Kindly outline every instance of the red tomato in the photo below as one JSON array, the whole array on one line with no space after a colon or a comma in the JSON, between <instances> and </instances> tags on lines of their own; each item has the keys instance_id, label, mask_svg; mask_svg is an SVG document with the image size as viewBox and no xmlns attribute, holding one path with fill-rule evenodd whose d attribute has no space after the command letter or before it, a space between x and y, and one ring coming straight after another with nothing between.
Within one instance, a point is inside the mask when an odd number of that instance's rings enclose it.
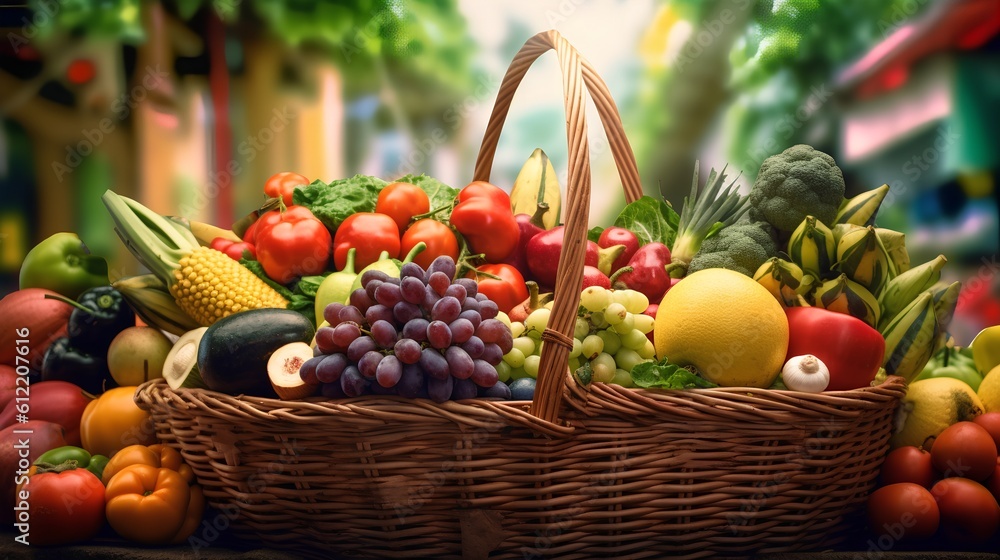
<instances>
[{"instance_id":1,"label":"red tomato","mask_svg":"<svg viewBox=\"0 0 1000 560\"><path fill-rule=\"evenodd\" d=\"M30 522L30 544L35 545L61 545L85 541L95 537L105 524L105 487L94 473L82 468L72 468L61 472L40 472L30 477L25 485L19 489L20 497L28 496Z\"/></svg>"},{"instance_id":2,"label":"red tomato","mask_svg":"<svg viewBox=\"0 0 1000 560\"><path fill-rule=\"evenodd\" d=\"M292 206L280 212L270 212L258 219L255 234L257 259L261 264L269 277L283 284L289 283L297 277L302 276L320 274L326 269L330 254L332 241L329 231L321 221L316 218L309 209L303 206Z\"/></svg>"},{"instance_id":3,"label":"red tomato","mask_svg":"<svg viewBox=\"0 0 1000 560\"><path fill-rule=\"evenodd\" d=\"M997 447L989 433L986 429L972 422L963 421L948 427L937 436L931 448L932 464L945 478L954 477L963 477L978 481L983 481L992 474L997 460Z\"/></svg>"},{"instance_id":4,"label":"red tomato","mask_svg":"<svg viewBox=\"0 0 1000 560\"><path fill-rule=\"evenodd\" d=\"M880 477L883 485L888 485L906 482L917 484L928 489L933 484L935 476L930 453L914 446L906 446L894 450L888 454L881 468Z\"/></svg>"},{"instance_id":5,"label":"red tomato","mask_svg":"<svg viewBox=\"0 0 1000 560\"><path fill-rule=\"evenodd\" d=\"M880 488L870 495L867 506L869 525L872 532L880 536L886 535L896 540L910 540L930 537L937 531L940 521L939 507L931 493L921 486L911 483L899 483Z\"/></svg>"},{"instance_id":6,"label":"red tomato","mask_svg":"<svg viewBox=\"0 0 1000 560\"><path fill-rule=\"evenodd\" d=\"M993 474L984 482L984 486L989 490L997 501L1000 502L1000 458L998 458Z\"/></svg>"},{"instance_id":7,"label":"red tomato","mask_svg":"<svg viewBox=\"0 0 1000 560\"><path fill-rule=\"evenodd\" d=\"M293 203L293 192L295 187L308 185L310 181L305 177L297 173L291 172L280 172L270 177L266 182L263 190L268 197L275 198L281 198L286 206L291 206Z\"/></svg>"},{"instance_id":8,"label":"red tomato","mask_svg":"<svg viewBox=\"0 0 1000 560\"><path fill-rule=\"evenodd\" d=\"M395 182L387 185L380 191L374 212L388 215L396 222L399 232L404 232L410 225L411 218L416 215L428 213L430 209L430 202L426 193L415 185L403 182Z\"/></svg>"},{"instance_id":9,"label":"red tomato","mask_svg":"<svg viewBox=\"0 0 1000 560\"><path fill-rule=\"evenodd\" d=\"M387 251L390 258L398 258L400 254L400 236L398 227L392 218L383 213L354 213L344 220L338 228L334 237L334 262L337 270L342 270L346 264L348 250L356 248L355 263L355 270L362 270L370 264L376 262L383 251Z\"/></svg>"},{"instance_id":10,"label":"red tomato","mask_svg":"<svg viewBox=\"0 0 1000 560\"><path fill-rule=\"evenodd\" d=\"M528 291L524 279L515 267L505 264L487 264L479 266L475 271L468 272L468 277L476 279L478 284L478 292L485 294L488 298L496 303L500 311L507 313L516 306L528 298Z\"/></svg>"},{"instance_id":11,"label":"red tomato","mask_svg":"<svg viewBox=\"0 0 1000 560\"><path fill-rule=\"evenodd\" d=\"M420 242L426 243L427 248L416 256L413 261L424 269L428 268L435 258L442 255L448 256L453 260L458 260L459 252L458 242L451 228L441 222L431 219L422 219L412 224L402 236L400 254L405 255L409 253L412 248Z\"/></svg>"},{"instance_id":12,"label":"red tomato","mask_svg":"<svg viewBox=\"0 0 1000 560\"><path fill-rule=\"evenodd\" d=\"M1000 412L990 412L976 417L972 421L987 430L992 437L999 451L1000 449Z\"/></svg>"},{"instance_id":13,"label":"red tomato","mask_svg":"<svg viewBox=\"0 0 1000 560\"><path fill-rule=\"evenodd\" d=\"M1000 507L995 499L987 489L977 482L963 478L947 478L936 483L931 491L939 506L942 532L947 538L956 543L980 544L990 539L1000 526Z\"/></svg>"}]
</instances>

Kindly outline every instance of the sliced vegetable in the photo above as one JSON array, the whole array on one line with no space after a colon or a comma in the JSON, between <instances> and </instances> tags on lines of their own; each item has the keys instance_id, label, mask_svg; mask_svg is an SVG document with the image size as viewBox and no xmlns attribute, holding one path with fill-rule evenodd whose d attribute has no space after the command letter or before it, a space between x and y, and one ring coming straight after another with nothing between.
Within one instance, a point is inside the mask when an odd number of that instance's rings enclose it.
<instances>
[{"instance_id":1,"label":"sliced vegetable","mask_svg":"<svg viewBox=\"0 0 1000 560\"><path fill-rule=\"evenodd\" d=\"M318 389L318 385L305 383L299 375L299 370L304 362L312 358L314 354L312 347L308 343L294 342L285 345L274 352L268 360L267 371L272 387L281 399L290 400L301 399L315 394Z\"/></svg>"},{"instance_id":2,"label":"sliced vegetable","mask_svg":"<svg viewBox=\"0 0 1000 560\"><path fill-rule=\"evenodd\" d=\"M182 388L207 388L199 373L197 362L198 348L208 327L200 327L184 334L174 343L165 360L162 375L172 389L176 390Z\"/></svg>"}]
</instances>

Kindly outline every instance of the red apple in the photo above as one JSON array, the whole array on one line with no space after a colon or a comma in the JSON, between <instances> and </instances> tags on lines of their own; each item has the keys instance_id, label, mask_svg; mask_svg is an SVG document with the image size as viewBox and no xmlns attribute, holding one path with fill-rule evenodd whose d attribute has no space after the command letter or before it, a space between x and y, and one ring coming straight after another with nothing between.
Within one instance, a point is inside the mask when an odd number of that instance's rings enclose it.
<instances>
[{"instance_id":1,"label":"red apple","mask_svg":"<svg viewBox=\"0 0 1000 560\"><path fill-rule=\"evenodd\" d=\"M14 367L0 364L0 411L8 402L13 399L18 376Z\"/></svg>"}]
</instances>

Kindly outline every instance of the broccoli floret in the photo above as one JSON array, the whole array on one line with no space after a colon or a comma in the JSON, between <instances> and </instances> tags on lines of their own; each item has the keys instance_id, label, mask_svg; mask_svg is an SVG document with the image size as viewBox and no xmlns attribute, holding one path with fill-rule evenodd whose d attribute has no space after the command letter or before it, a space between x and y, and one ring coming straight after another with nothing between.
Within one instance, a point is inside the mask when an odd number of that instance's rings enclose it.
<instances>
[{"instance_id":1,"label":"broccoli floret","mask_svg":"<svg viewBox=\"0 0 1000 560\"><path fill-rule=\"evenodd\" d=\"M687 273L691 274L699 270L711 268L724 268L752 276L764 262L778 254L775 229L765 222L742 221L724 228L703 242L700 249L689 264Z\"/></svg>"},{"instance_id":2,"label":"broccoli floret","mask_svg":"<svg viewBox=\"0 0 1000 560\"><path fill-rule=\"evenodd\" d=\"M802 144L793 146L778 154L764 160L749 195L750 203L749 217L753 220L766 221L782 232L791 233L798 227L806 216L812 215L825 224L832 225L844 196L845 184L842 172L832 157L807 145Z\"/></svg>"}]
</instances>

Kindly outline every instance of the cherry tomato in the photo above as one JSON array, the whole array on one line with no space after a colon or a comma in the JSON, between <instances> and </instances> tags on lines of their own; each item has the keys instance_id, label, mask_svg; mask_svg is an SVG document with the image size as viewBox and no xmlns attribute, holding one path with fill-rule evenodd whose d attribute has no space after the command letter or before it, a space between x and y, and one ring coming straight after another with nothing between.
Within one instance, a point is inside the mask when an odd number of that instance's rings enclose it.
<instances>
[{"instance_id":1,"label":"cherry tomato","mask_svg":"<svg viewBox=\"0 0 1000 560\"><path fill-rule=\"evenodd\" d=\"M944 535L955 543L980 544L990 539L1000 526L1000 507L991 493L981 484L965 478L947 478L940 481L931 489L931 493L937 501L941 518L941 527Z\"/></svg>"},{"instance_id":2,"label":"cherry tomato","mask_svg":"<svg viewBox=\"0 0 1000 560\"><path fill-rule=\"evenodd\" d=\"M293 192L295 187L307 185L311 182L302 175L292 172L280 172L270 177L265 183L263 191L268 197L275 198L281 198L286 206L291 206L293 203Z\"/></svg>"},{"instance_id":3,"label":"cherry tomato","mask_svg":"<svg viewBox=\"0 0 1000 560\"><path fill-rule=\"evenodd\" d=\"M978 481L983 481L992 474L997 458L997 447L989 433L986 429L970 421L963 421L952 425L941 432L934 441L931 450L932 464L945 478L954 477L963 477Z\"/></svg>"},{"instance_id":4,"label":"cherry tomato","mask_svg":"<svg viewBox=\"0 0 1000 560\"><path fill-rule=\"evenodd\" d=\"M933 484L935 476L930 453L914 446L906 446L895 449L888 454L881 468L880 476L883 485L888 485L906 482L917 484L928 489Z\"/></svg>"},{"instance_id":5,"label":"cherry tomato","mask_svg":"<svg viewBox=\"0 0 1000 560\"><path fill-rule=\"evenodd\" d=\"M425 269L439 256L446 255L457 261L459 254L459 249L457 240L453 232L447 225L432 219L422 219L413 223L402 236L400 254L405 256L419 242L427 243L427 248L416 256L413 261Z\"/></svg>"},{"instance_id":6,"label":"cherry tomato","mask_svg":"<svg viewBox=\"0 0 1000 560\"><path fill-rule=\"evenodd\" d=\"M1000 449L1000 412L990 412L976 417L972 421L984 428L990 433L999 451Z\"/></svg>"},{"instance_id":7,"label":"cherry tomato","mask_svg":"<svg viewBox=\"0 0 1000 560\"><path fill-rule=\"evenodd\" d=\"M869 526L873 533L880 536L886 535L896 540L910 540L930 537L937 531L941 517L938 505L933 495L921 486L911 483L900 483L881 487L870 495L867 506Z\"/></svg>"},{"instance_id":8,"label":"cherry tomato","mask_svg":"<svg viewBox=\"0 0 1000 560\"><path fill-rule=\"evenodd\" d=\"M380 191L375 208L375 212L388 215L396 222L399 232L404 232L408 227L413 216L430 212L430 202L426 193L415 185L403 182L395 182L387 185Z\"/></svg>"},{"instance_id":9,"label":"cherry tomato","mask_svg":"<svg viewBox=\"0 0 1000 560\"><path fill-rule=\"evenodd\" d=\"M336 270L343 270L346 264L348 251L352 248L356 248L355 261L355 270L361 270L370 264L376 262L383 251L387 251L390 258L398 258L400 254L400 233L394 220L385 214L363 212L353 214L344 220L338 228L334 237L334 246L333 251Z\"/></svg>"}]
</instances>

